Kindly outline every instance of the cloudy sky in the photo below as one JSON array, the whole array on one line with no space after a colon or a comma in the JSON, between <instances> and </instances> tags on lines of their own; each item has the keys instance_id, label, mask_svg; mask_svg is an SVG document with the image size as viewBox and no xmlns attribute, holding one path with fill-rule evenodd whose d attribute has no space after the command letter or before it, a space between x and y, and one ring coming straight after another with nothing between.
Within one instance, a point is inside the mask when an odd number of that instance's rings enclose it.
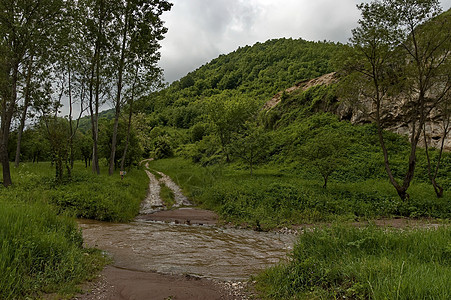
<instances>
[{"instance_id":1,"label":"cloudy sky","mask_svg":"<svg viewBox=\"0 0 451 300\"><path fill-rule=\"evenodd\" d=\"M239 46L252 45L257 42L263 42L269 39L287 37L316 41L326 40L346 43L350 36L351 29L355 27L360 14L355 5L363 0L172 0L173 6L170 12L166 12L163 16L168 32L162 42L160 66L165 70L165 78L168 83L178 79L220 55L236 50ZM446 10L451 7L451 0L441 0L442 7Z\"/></svg>"}]
</instances>

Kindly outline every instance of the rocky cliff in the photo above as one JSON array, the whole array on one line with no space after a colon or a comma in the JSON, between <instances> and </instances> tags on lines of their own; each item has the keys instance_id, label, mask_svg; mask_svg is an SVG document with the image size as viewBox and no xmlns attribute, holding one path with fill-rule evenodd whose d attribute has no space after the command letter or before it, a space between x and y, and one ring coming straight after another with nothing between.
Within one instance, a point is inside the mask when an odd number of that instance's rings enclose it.
<instances>
[{"instance_id":1,"label":"rocky cliff","mask_svg":"<svg viewBox=\"0 0 451 300\"><path fill-rule=\"evenodd\" d=\"M337 96L335 105L327 105L324 110L330 112L337 114L343 120L348 120L355 124L374 122L375 108L370 100L362 98L352 103L343 99ZM409 136L410 132L408 123L403 112L406 102L402 97L398 99L391 99L387 100L387 108L383 114L383 123L385 128L390 131L403 135ZM314 79L300 82L294 86L278 93L264 105L264 110L270 110L276 107L282 100L284 94L289 95L300 90L305 91L312 87L320 85L331 85L339 82L339 75L333 72ZM426 123L426 138L429 146L440 148L444 130L441 120L441 116L438 112L433 110L430 115ZM451 152L451 135L448 134L444 143L444 149ZM420 146L424 146L423 137L420 141Z\"/></svg>"}]
</instances>

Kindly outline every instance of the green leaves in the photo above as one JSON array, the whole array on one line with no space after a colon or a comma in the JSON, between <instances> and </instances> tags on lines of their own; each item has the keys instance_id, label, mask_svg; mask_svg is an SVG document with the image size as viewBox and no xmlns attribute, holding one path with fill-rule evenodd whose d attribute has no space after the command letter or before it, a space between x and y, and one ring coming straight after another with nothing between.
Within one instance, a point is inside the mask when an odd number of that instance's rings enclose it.
<instances>
[{"instance_id":1,"label":"green leaves","mask_svg":"<svg viewBox=\"0 0 451 300\"><path fill-rule=\"evenodd\" d=\"M318 130L315 131L313 138L309 139L301 148L300 152L303 159L320 173L324 180L323 188L327 188L327 182L329 177L334 171L347 162L346 158L347 154L347 148L348 144L346 140L346 136L339 134L336 130L331 130L326 126Z\"/></svg>"}]
</instances>

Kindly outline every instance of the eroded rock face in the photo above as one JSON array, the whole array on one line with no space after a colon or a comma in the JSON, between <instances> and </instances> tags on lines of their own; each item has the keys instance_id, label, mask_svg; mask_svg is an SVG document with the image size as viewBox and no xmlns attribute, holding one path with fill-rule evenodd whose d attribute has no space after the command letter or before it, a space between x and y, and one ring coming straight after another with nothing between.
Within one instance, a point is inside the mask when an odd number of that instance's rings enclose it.
<instances>
[{"instance_id":1,"label":"eroded rock face","mask_svg":"<svg viewBox=\"0 0 451 300\"><path fill-rule=\"evenodd\" d=\"M374 122L376 108L370 100L362 98L351 104L338 98L337 106L329 106L324 110L337 114L341 120L348 120L354 124L362 124ZM410 125L405 118L405 112L408 108L408 104L406 98L401 97L397 99L388 98L383 106L387 108L382 113L382 121L384 128L395 133L408 136L410 137L411 131L409 127ZM276 94L272 99L265 104L264 109L269 110L280 103L283 93L289 94L299 89L306 90L311 87L319 85L328 85L339 82L339 78L338 74L334 72L322 76L308 81L304 81L300 82L294 86ZM441 121L441 117L437 110L433 110L425 124L426 134L426 139L429 147L440 148L441 146L444 129ZM448 134L444 142L444 149L451 152L451 134ZM424 140L421 136L419 143L419 147L424 147Z\"/></svg>"},{"instance_id":2,"label":"eroded rock face","mask_svg":"<svg viewBox=\"0 0 451 300\"><path fill-rule=\"evenodd\" d=\"M410 137L412 131L410 127L411 125L406 119L403 111L406 105L406 100L401 100L395 101L389 98L390 104L385 106L389 108L383 113L382 122L386 129L392 132ZM371 122L373 122L376 108L372 107L371 101L366 101L366 103L362 103L359 107L354 108L341 104L335 113L340 116L341 119L348 119L354 124L361 124ZM426 140L429 147L433 147L439 149L441 146L444 129L441 116L437 110L433 110L430 115L425 124ZM451 151L451 135L448 134L444 142L444 149L447 151ZM419 141L419 146L424 147L425 145L423 135Z\"/></svg>"}]
</instances>

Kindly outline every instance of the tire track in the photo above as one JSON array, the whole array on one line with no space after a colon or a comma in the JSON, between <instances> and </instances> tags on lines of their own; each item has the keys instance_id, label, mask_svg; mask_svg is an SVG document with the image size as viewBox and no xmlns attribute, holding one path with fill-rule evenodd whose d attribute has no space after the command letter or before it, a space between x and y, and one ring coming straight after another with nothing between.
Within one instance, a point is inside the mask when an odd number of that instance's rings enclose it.
<instances>
[{"instance_id":1,"label":"tire track","mask_svg":"<svg viewBox=\"0 0 451 300\"><path fill-rule=\"evenodd\" d=\"M167 209L163 201L160 196L161 189L160 184L164 184L173 192L174 196L175 203L172 207L191 206L193 205L188 199L182 192L180 188L170 177L165 174L161 172L156 172L162 177L158 179L154 174L152 174L149 170L148 160L145 165L146 169L145 171L149 178L148 194L145 200L141 203L140 214L143 215L155 213L155 212Z\"/></svg>"}]
</instances>

